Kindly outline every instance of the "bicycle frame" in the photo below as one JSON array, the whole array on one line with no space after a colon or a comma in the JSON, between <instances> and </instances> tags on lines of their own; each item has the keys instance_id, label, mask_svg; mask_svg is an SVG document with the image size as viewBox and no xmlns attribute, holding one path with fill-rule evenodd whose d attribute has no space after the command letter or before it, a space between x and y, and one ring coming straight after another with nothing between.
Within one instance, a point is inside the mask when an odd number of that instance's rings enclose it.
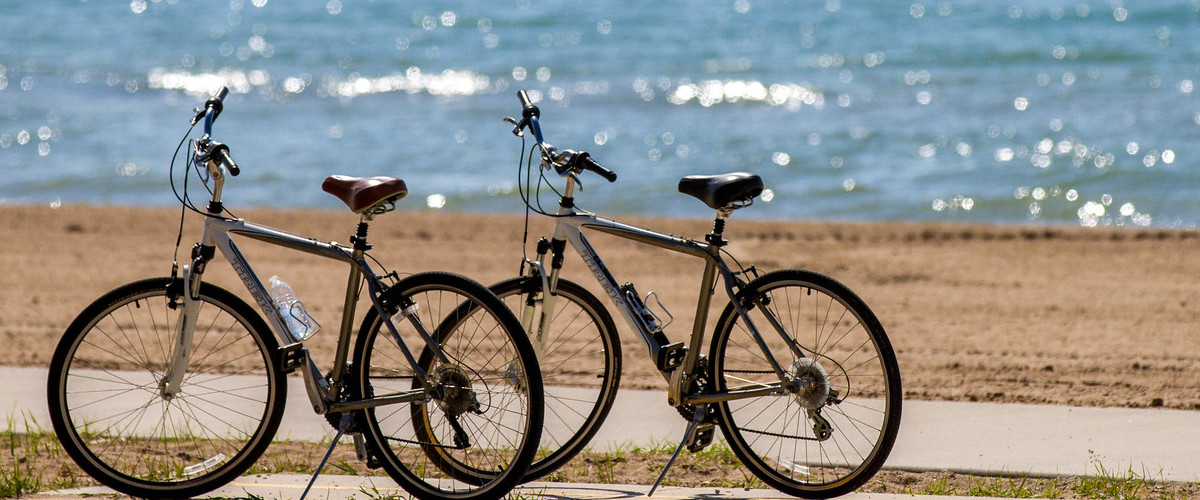
<instances>
[{"instance_id":1,"label":"bicycle frame","mask_svg":"<svg viewBox=\"0 0 1200 500\"><path fill-rule=\"evenodd\" d=\"M193 248L192 264L183 266L183 311L178 322L176 342L164 389L164 394L173 394L177 391L187 365L194 330L199 286L205 266L218 248L233 268L265 316L281 342L279 363L288 371L302 368L308 395L316 413L344 412L391 404L424 401L431 384L400 335L380 298L385 288L365 260L365 250L357 245L353 248L303 237L236 219L216 217L210 206L210 216L205 219L202 241ZM327 379L298 339L294 338L263 284L233 241L231 235L242 236L273 245L347 263L350 269L333 370ZM359 296L359 284L365 278L373 305L380 313L392 337L412 367L423 389L353 401L342 401L341 394L353 330L354 315ZM411 305L400 304L402 316L408 317L434 355L446 361L443 353L428 331L411 316Z\"/></svg>"},{"instance_id":2,"label":"bicycle frame","mask_svg":"<svg viewBox=\"0 0 1200 500\"><path fill-rule=\"evenodd\" d=\"M562 262L561 256L567 242L574 248L629 325L639 336L652 359L659 357L665 346L646 325L629 297L621 291L616 280L582 232L583 229L594 230L621 238L704 259L705 265L698 296L696 312L686 354L677 368L661 371L669 383L668 401L672 406L707 404L796 390L794 381L773 355L748 314L747 307L736 295L743 284L720 256L720 245L665 234L600 218L593 214L578 211L573 207L572 195L575 179L569 176L556 222L550 247L554 253L550 274L546 276L540 259L531 263L534 273L541 273L543 282L543 319L540 330L545 330L554 308L554 292ZM780 380L779 385L735 387L721 394L687 394L690 379L695 375L707 322L708 313L718 274L733 305ZM803 356L800 347L793 342L763 304L756 299L752 306L759 307L796 356ZM526 313L521 319L528 332L530 318ZM539 331L536 337L541 338L545 331Z\"/></svg>"}]
</instances>

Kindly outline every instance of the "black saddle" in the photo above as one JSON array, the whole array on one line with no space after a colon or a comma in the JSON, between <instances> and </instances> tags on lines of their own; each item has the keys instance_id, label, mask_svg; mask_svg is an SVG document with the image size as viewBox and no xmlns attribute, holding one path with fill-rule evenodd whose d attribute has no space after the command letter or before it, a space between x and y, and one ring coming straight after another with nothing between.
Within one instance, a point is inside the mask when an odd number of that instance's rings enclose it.
<instances>
[{"instance_id":1,"label":"black saddle","mask_svg":"<svg viewBox=\"0 0 1200 500\"><path fill-rule=\"evenodd\" d=\"M738 172L718 175L700 176L688 176L681 179L678 185L678 190L682 193L696 197L715 210L739 208L748 204L764 190L763 180L756 174Z\"/></svg>"}]
</instances>

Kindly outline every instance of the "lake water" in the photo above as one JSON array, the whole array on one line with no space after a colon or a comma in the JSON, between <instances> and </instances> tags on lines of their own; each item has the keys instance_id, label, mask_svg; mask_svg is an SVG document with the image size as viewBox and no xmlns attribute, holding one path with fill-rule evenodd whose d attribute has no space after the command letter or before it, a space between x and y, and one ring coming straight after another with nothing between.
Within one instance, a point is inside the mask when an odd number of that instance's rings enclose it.
<instances>
[{"instance_id":1,"label":"lake water","mask_svg":"<svg viewBox=\"0 0 1200 500\"><path fill-rule=\"evenodd\" d=\"M521 145L501 119L520 113L515 91L528 88L539 99L547 140L562 148L586 150L621 176L615 185L586 175L579 205L601 213L709 217L704 205L675 191L679 176L744 170L762 175L769 190L763 201L737 215L773 219L940 221L1101 226L1194 227L1200 218L1200 2L1189 1L1029 1L959 0L900 2L789 1L624 2L615 0L443 2L233 0L224 2L64 1L10 3L0 21L0 203L173 205L168 176L172 153L185 132L191 109L222 84L233 89L213 135L230 146L244 173L226 185L229 206L337 208L340 202L318 189L326 174L400 176L411 186L403 209L519 214L524 209L515 190Z\"/></svg>"}]
</instances>

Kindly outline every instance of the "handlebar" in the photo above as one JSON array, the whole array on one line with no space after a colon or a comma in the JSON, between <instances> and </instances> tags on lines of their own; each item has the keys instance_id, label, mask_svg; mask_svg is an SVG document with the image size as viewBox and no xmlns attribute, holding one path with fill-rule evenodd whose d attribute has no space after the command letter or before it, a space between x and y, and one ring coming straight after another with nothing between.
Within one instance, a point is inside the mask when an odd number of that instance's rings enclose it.
<instances>
[{"instance_id":1,"label":"handlebar","mask_svg":"<svg viewBox=\"0 0 1200 500\"><path fill-rule=\"evenodd\" d=\"M227 96L229 91L227 87L222 86L215 95L208 99L202 107L195 110L195 114L191 121L191 125L195 125L200 119L206 119L206 133L211 132L211 122L216 120L223 109L223 99ZM211 119L207 118L211 110Z\"/></svg>"},{"instance_id":2,"label":"handlebar","mask_svg":"<svg viewBox=\"0 0 1200 500\"><path fill-rule=\"evenodd\" d=\"M210 155L216 159L232 176L238 176L240 173L240 169L233 160L230 154L228 146L221 143L213 142L210 146Z\"/></svg>"},{"instance_id":3,"label":"handlebar","mask_svg":"<svg viewBox=\"0 0 1200 500\"><path fill-rule=\"evenodd\" d=\"M589 153L585 152L580 152L575 154L573 160L578 163L580 168L594 172L610 182L614 182L617 178L617 174L611 170L601 165L593 159Z\"/></svg>"},{"instance_id":4,"label":"handlebar","mask_svg":"<svg viewBox=\"0 0 1200 500\"><path fill-rule=\"evenodd\" d=\"M541 150L543 164L548 168L552 166L562 175L581 172L587 170L599 175L611 183L617 179L617 174L594 160L589 153L569 150L561 151L544 142L540 124L540 110L532 101L524 89L518 91L517 96L522 106L522 119L518 122L510 118L504 120L515 125L513 133L521 137L523 129L528 129L533 133L537 146Z\"/></svg>"},{"instance_id":5,"label":"handlebar","mask_svg":"<svg viewBox=\"0 0 1200 500\"><path fill-rule=\"evenodd\" d=\"M211 137L212 125L223 109L223 101L230 91L223 85L215 94L206 101L202 107L196 109L191 122L193 126L202 119L204 120L204 135L196 144L195 160L203 162L214 162L219 166L225 169L230 175L235 176L240 175L240 169L231 157L229 147L222 143L213 141Z\"/></svg>"},{"instance_id":6,"label":"handlebar","mask_svg":"<svg viewBox=\"0 0 1200 500\"><path fill-rule=\"evenodd\" d=\"M525 119L536 118L540 117L540 110L532 101L529 97L526 91L523 89L518 91L518 98L522 105L523 116Z\"/></svg>"}]
</instances>

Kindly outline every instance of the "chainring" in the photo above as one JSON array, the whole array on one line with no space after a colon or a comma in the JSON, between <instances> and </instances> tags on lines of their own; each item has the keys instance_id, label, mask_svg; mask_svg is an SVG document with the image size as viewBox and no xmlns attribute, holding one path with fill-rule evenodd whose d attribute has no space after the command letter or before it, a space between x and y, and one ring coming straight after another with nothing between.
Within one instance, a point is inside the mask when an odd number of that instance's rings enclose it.
<instances>
[{"instance_id":1,"label":"chainring","mask_svg":"<svg viewBox=\"0 0 1200 500\"><path fill-rule=\"evenodd\" d=\"M693 378L687 392L689 394L703 394L709 392L713 389L711 378L711 371L707 357L701 355L697 363L697 373ZM685 404L677 407L676 408L681 417L690 423L695 417L697 406L689 404ZM716 404L712 403L707 405L707 411L705 417L700 423L703 424L716 424L717 417Z\"/></svg>"}]
</instances>

